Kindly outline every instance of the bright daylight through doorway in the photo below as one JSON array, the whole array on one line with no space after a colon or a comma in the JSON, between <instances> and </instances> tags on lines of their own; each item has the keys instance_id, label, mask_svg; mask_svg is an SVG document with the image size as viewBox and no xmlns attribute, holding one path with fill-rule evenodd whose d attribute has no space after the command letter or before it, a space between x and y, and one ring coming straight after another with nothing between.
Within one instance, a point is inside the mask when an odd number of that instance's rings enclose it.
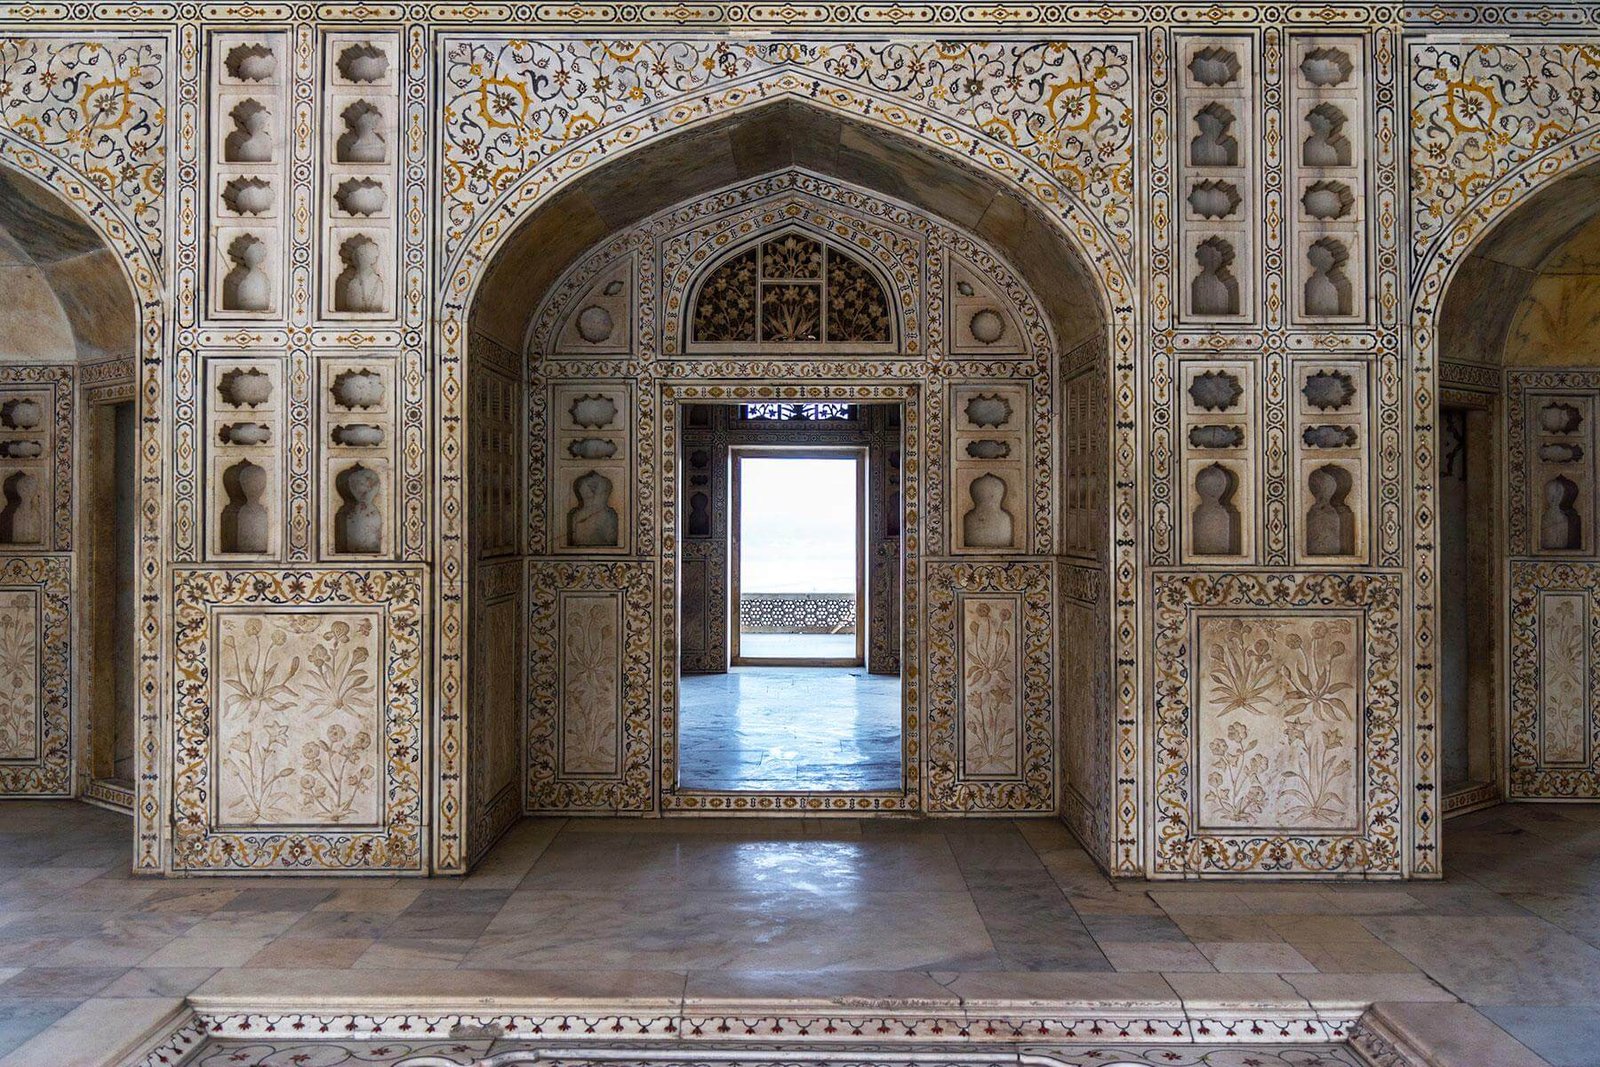
<instances>
[{"instance_id":1,"label":"bright daylight through doorway","mask_svg":"<svg viewBox=\"0 0 1600 1067\"><path fill-rule=\"evenodd\" d=\"M730 454L730 662L727 672L683 678L681 787L692 789L780 792L897 790L900 786L900 689L898 676L869 674L866 668L865 507L868 456L866 449L736 448Z\"/></svg>"}]
</instances>

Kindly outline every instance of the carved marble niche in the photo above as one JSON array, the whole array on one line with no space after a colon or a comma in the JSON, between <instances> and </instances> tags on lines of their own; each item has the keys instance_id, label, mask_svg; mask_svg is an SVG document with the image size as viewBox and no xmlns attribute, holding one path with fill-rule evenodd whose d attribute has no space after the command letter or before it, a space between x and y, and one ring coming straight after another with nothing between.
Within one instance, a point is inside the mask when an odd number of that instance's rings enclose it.
<instances>
[{"instance_id":1,"label":"carved marble niche","mask_svg":"<svg viewBox=\"0 0 1600 1067\"><path fill-rule=\"evenodd\" d=\"M210 131L211 231L209 313L215 319L271 319L281 317L285 286L290 138L288 42L285 34L218 33L211 38Z\"/></svg>"},{"instance_id":2,"label":"carved marble niche","mask_svg":"<svg viewBox=\"0 0 1600 1067\"><path fill-rule=\"evenodd\" d=\"M625 382L558 383L549 387L549 511L547 519L551 548L558 553L589 554L626 554L631 551L633 534L632 484L637 475L634 467L632 386Z\"/></svg>"},{"instance_id":3,"label":"carved marble niche","mask_svg":"<svg viewBox=\"0 0 1600 1067\"><path fill-rule=\"evenodd\" d=\"M1029 473L1032 459L1029 427L1032 410L1028 387L997 383L960 385L951 389L950 500L951 551L955 554L1027 554L1034 514Z\"/></svg>"}]
</instances>

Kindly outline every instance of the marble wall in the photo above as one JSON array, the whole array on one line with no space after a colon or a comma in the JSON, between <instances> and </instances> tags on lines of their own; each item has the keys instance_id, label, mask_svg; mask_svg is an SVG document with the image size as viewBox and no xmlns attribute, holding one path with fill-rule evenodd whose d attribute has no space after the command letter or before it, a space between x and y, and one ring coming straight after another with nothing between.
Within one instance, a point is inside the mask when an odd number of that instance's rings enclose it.
<instances>
[{"instance_id":1,"label":"marble wall","mask_svg":"<svg viewBox=\"0 0 1600 1067\"><path fill-rule=\"evenodd\" d=\"M10 90L0 102L0 168L56 196L107 251L132 302L113 354L129 357L139 416L137 870L463 870L522 809L705 811L728 803L672 793L678 563L677 405L775 397L889 399L905 410L904 642L910 754L903 793L846 809L1058 812L1115 874L1437 876L1435 439L1441 303L1464 257L1524 202L1600 154L1591 78L1592 5L1458 3L1411 14L1341 0L1322 18L1228 1L1206 12L1019 11L1004 38L940 43L966 30L908 10L885 40L876 9L834 5L825 25L797 29L766 9L640 10L626 28L585 9L498 24L494 12L318 9L306 23L257 12L111 10L68 24L50 7L0 9ZM1 368L0 605L4 792L69 792L73 787L74 494L75 376L118 330L72 317L77 365L16 344ZM1508 770L1514 796L1591 796L1594 725L1573 714L1592 680L1594 527L1588 466L1557 454L1576 435L1508 403L1507 471L1561 491L1511 495ZM689 303L729 250L788 229L847 250L866 270L850 317L699 346ZM1524 364L1550 364L1581 336L1586 259L1516 327ZM726 132L781 107L833 147L805 161ZM1592 384L1528 373L1506 395L1555 397L1591 425ZM619 177L695 144L700 167L636 186ZM531 257L517 236L553 205L570 223ZM793 263L763 279L803 303L808 280ZM790 166L837 191L759 185ZM519 293L506 272L544 281Z\"/></svg>"}]
</instances>

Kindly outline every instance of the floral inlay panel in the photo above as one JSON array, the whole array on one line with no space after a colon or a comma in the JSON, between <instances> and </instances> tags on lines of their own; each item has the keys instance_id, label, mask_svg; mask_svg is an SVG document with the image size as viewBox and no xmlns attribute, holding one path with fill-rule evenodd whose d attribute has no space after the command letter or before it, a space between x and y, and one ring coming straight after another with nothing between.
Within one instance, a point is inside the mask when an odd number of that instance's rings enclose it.
<instances>
[{"instance_id":1,"label":"floral inlay panel","mask_svg":"<svg viewBox=\"0 0 1600 1067\"><path fill-rule=\"evenodd\" d=\"M376 786L381 755L378 740L382 734L380 680L373 675L383 640L381 616L374 612L327 614L276 613L264 614L230 611L216 618L219 646L216 745L221 762L217 792L221 823L254 828L270 825L376 825L382 818Z\"/></svg>"},{"instance_id":2,"label":"floral inlay panel","mask_svg":"<svg viewBox=\"0 0 1600 1067\"><path fill-rule=\"evenodd\" d=\"M1521 799L1600 799L1600 663L1600 565L1581 562L1513 562L1511 566L1509 667L1510 671L1509 796Z\"/></svg>"},{"instance_id":3,"label":"floral inlay panel","mask_svg":"<svg viewBox=\"0 0 1600 1067\"><path fill-rule=\"evenodd\" d=\"M530 810L646 811L654 808L652 764L655 731L652 609L655 593L654 568L637 562L534 562L529 569L529 669L527 743L528 762L527 803Z\"/></svg>"},{"instance_id":4,"label":"floral inlay panel","mask_svg":"<svg viewBox=\"0 0 1600 1067\"><path fill-rule=\"evenodd\" d=\"M1351 828L1358 809L1356 765L1360 616L1315 620L1207 615L1197 619L1197 659L1205 674L1198 740L1202 775L1198 822L1203 827L1230 830L1267 825L1283 827Z\"/></svg>"},{"instance_id":5,"label":"floral inlay panel","mask_svg":"<svg viewBox=\"0 0 1600 1067\"><path fill-rule=\"evenodd\" d=\"M1156 579L1154 726L1154 868L1157 874L1302 872L1400 874L1400 798L1402 727L1400 696L1400 579L1388 574L1220 574L1213 577L1165 576Z\"/></svg>"},{"instance_id":6,"label":"floral inlay panel","mask_svg":"<svg viewBox=\"0 0 1600 1067\"><path fill-rule=\"evenodd\" d=\"M269 869L422 870L423 576L409 569L321 571L185 571L176 580L175 863L182 869L215 873Z\"/></svg>"},{"instance_id":7,"label":"floral inlay panel","mask_svg":"<svg viewBox=\"0 0 1600 1067\"><path fill-rule=\"evenodd\" d=\"M1052 565L1044 563L943 563L927 565L926 806L929 811L1052 811L1055 807L1055 742Z\"/></svg>"},{"instance_id":8,"label":"floral inlay panel","mask_svg":"<svg viewBox=\"0 0 1600 1067\"><path fill-rule=\"evenodd\" d=\"M38 665L38 594L36 590L10 590L0 593L0 761L35 759L38 750L40 709Z\"/></svg>"},{"instance_id":9,"label":"floral inlay panel","mask_svg":"<svg viewBox=\"0 0 1600 1067\"><path fill-rule=\"evenodd\" d=\"M71 794L71 685L70 556L32 555L0 558L0 796L65 796Z\"/></svg>"}]
</instances>

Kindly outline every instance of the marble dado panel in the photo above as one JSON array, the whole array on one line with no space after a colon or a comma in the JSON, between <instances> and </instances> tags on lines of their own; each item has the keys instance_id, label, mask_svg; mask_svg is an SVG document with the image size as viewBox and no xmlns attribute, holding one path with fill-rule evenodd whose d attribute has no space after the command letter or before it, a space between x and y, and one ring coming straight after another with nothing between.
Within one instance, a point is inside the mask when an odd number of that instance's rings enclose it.
<instances>
[{"instance_id":1,"label":"marble dado panel","mask_svg":"<svg viewBox=\"0 0 1600 1067\"><path fill-rule=\"evenodd\" d=\"M71 796L71 676L70 555L32 555L0 558L0 796Z\"/></svg>"},{"instance_id":2,"label":"marble dado panel","mask_svg":"<svg viewBox=\"0 0 1600 1067\"><path fill-rule=\"evenodd\" d=\"M1055 811L1055 738L1052 561L994 563L928 562L926 569L926 807L929 812Z\"/></svg>"},{"instance_id":3,"label":"marble dado panel","mask_svg":"<svg viewBox=\"0 0 1600 1067\"><path fill-rule=\"evenodd\" d=\"M416 569L288 571L181 570L175 583L174 867L192 873L325 869L422 872L424 756L424 579Z\"/></svg>"},{"instance_id":4,"label":"marble dado panel","mask_svg":"<svg viewBox=\"0 0 1600 1067\"><path fill-rule=\"evenodd\" d=\"M641 562L533 562L529 569L529 692L527 808L531 811L648 811L654 809L654 659L652 613L656 592L655 565Z\"/></svg>"},{"instance_id":5,"label":"marble dado panel","mask_svg":"<svg viewBox=\"0 0 1600 1067\"><path fill-rule=\"evenodd\" d=\"M1155 580L1152 871L1154 875L1299 873L1401 874L1400 793L1404 745L1400 704L1401 578L1372 574L1224 574L1213 576L1164 575Z\"/></svg>"},{"instance_id":6,"label":"marble dado panel","mask_svg":"<svg viewBox=\"0 0 1600 1067\"><path fill-rule=\"evenodd\" d=\"M1580 562L1516 562L1511 563L1510 660L1509 796L1516 799L1600 799L1600 653L1600 564Z\"/></svg>"}]
</instances>

